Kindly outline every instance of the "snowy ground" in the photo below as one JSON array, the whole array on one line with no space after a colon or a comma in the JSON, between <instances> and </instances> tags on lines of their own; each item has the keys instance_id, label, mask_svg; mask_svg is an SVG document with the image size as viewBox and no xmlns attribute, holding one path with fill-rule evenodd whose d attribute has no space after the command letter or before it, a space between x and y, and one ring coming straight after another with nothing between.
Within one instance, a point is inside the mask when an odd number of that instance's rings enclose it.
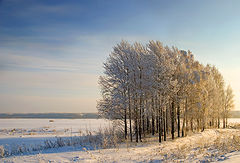
<instances>
[{"instance_id":1,"label":"snowy ground","mask_svg":"<svg viewBox=\"0 0 240 163\"><path fill-rule=\"evenodd\" d=\"M164 161L168 162L179 161L191 162L210 161L227 161L225 162L234 161L239 161L239 152L225 153L223 149L218 149L214 146L221 145L221 140L218 140L220 137L224 142L229 136L236 135L240 136L240 131L233 129L225 129L227 130L220 129L218 130L214 129L206 130L205 132L192 135L184 138L180 138L173 141L164 142L160 145L154 141L148 140L148 142L136 145L132 144L123 144L116 148L110 149L92 150L80 151L66 152L65 150L61 151L54 150L53 152L49 151L47 153L43 153L31 155L17 156L5 158L0 161L3 162L65 162L155 162Z\"/></svg>"},{"instance_id":2,"label":"snowy ground","mask_svg":"<svg viewBox=\"0 0 240 163\"><path fill-rule=\"evenodd\" d=\"M209 129L201 133L196 133L183 138L179 138L173 141L162 142L161 144L157 143L157 138L149 138L145 140L145 142L136 144L134 143L125 143L121 144L115 148L107 149L88 150L83 148L73 147L66 147L49 149L42 151L38 151L34 153L8 157L0 159L0 162L4 162L8 163L13 162L19 163L24 162L95 162L161 162L159 161L168 162L182 161L189 162L214 161L233 162L240 162L240 129ZM101 126L105 125L106 126L110 124L101 120L93 123L100 126L100 122L103 122ZM1 139L5 139L0 144L5 142L7 135L3 135ZM71 125L74 134L77 130L77 126L76 128ZM33 138L42 138L32 134ZM36 128L41 128L40 122ZM60 119L57 123L61 124ZM4 127L7 129L11 129L6 126ZM31 126L25 127L31 129ZM68 122L62 123L66 125ZM54 125L52 123L48 126ZM32 125L35 129L35 125ZM59 128L56 125L55 128Z\"/></svg>"},{"instance_id":3,"label":"snowy ground","mask_svg":"<svg viewBox=\"0 0 240 163\"><path fill-rule=\"evenodd\" d=\"M46 140L50 140L54 141L59 137L66 138L70 138L83 135L87 132L93 133L101 128L107 127L111 125L109 121L101 119L42 119L0 119L0 146L4 146L8 151L18 153L22 151L27 151L33 149L37 151L41 145L43 145Z\"/></svg>"},{"instance_id":4,"label":"snowy ground","mask_svg":"<svg viewBox=\"0 0 240 163\"><path fill-rule=\"evenodd\" d=\"M17 137L22 136L27 137L52 136L56 136L79 135L80 132L85 132L86 130L93 131L97 130L102 127L106 127L110 125L110 122L106 120L102 119L0 119L0 138L7 137Z\"/></svg>"}]
</instances>

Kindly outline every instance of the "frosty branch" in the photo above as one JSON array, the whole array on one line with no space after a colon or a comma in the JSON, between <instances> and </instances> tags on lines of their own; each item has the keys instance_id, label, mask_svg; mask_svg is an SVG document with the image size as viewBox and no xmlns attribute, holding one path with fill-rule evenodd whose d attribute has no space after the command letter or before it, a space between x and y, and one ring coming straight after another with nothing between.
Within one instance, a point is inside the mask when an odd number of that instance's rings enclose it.
<instances>
[{"instance_id":1,"label":"frosty branch","mask_svg":"<svg viewBox=\"0 0 240 163\"><path fill-rule=\"evenodd\" d=\"M104 75L100 77L99 82L101 87L102 99L98 101L98 110L100 114L106 118L114 120L115 119L123 120L125 139L129 138L132 142L134 138L136 142L141 141L143 137L150 134L154 135L158 134L159 142L166 141L167 136L171 134L172 140L176 137L185 136L191 131L202 131L207 128L220 128L221 121L224 129L227 125L227 119L229 115L229 111L234 107L233 94L231 87L229 85L226 90L223 77L215 66L201 64L195 59L193 53L180 50L175 47L170 48L167 46L163 46L161 42L157 41L150 41L146 46L139 43L130 44L126 41L122 41L113 48L113 50L104 64Z\"/></svg>"}]
</instances>

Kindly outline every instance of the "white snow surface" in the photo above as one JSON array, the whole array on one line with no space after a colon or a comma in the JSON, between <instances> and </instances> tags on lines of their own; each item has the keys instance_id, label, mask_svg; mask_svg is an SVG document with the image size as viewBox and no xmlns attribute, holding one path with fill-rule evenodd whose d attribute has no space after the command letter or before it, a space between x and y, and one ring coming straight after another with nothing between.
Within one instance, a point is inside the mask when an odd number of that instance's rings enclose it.
<instances>
[{"instance_id":1,"label":"white snow surface","mask_svg":"<svg viewBox=\"0 0 240 163\"><path fill-rule=\"evenodd\" d=\"M110 121L102 119L0 119L0 146L4 146L4 148L10 151L16 150L20 147L28 147L35 148L41 145L43 145L45 140L56 140L56 136L57 137L69 138L82 135L88 131L92 132L93 134L101 128L109 127L111 125Z\"/></svg>"},{"instance_id":2,"label":"white snow surface","mask_svg":"<svg viewBox=\"0 0 240 163\"><path fill-rule=\"evenodd\" d=\"M150 138L141 143L124 143L115 148L105 149L87 150L74 147L69 147L55 148L37 152L32 154L27 154L12 156L5 158L0 158L0 162L7 163L23 163L28 162L33 163L37 162L44 163L54 162L58 163L67 162L130 162L174 162L178 161L191 162L198 162L211 161L215 162L219 161L224 162L240 162L240 151L235 151L228 153L219 152L211 146L220 138L224 141L233 136L233 135L240 136L240 130L236 129L208 129L203 132L190 135L186 137L166 141L159 144L156 137ZM0 130L5 129L11 130L14 126L16 128L33 129L40 128L44 126L49 126L52 128L57 129L55 133L61 134L57 132L68 127L72 128L73 133L78 132L78 127L86 128L86 125L93 125L87 127L97 130L101 125L101 127L110 125L109 121L101 120L55 120L51 123L47 120L32 120L14 120L16 121L20 121L19 126L13 125L14 122L2 124L3 120L0 120ZM0 146L12 142L12 140L16 139L15 143L24 141L19 133L11 135L4 130L0 135ZM40 135L28 135L26 142L31 141L35 143L46 137L43 136L53 137L54 134L44 133L40 133ZM10 138L15 138L11 140Z\"/></svg>"},{"instance_id":3,"label":"white snow surface","mask_svg":"<svg viewBox=\"0 0 240 163\"><path fill-rule=\"evenodd\" d=\"M80 131L85 131L86 129L92 131L96 130L100 127L105 127L111 124L110 121L102 119L0 119L0 136L2 136L3 130L11 130L16 129L21 130L27 130L30 132L39 131L38 135L41 134L47 134L47 132L44 133L43 131L52 130L56 130L57 133L66 131L64 130L69 130L71 129L73 133L76 133ZM16 132L12 134L16 136ZM52 121L54 122L49 122ZM22 133L17 133L20 134Z\"/></svg>"}]
</instances>

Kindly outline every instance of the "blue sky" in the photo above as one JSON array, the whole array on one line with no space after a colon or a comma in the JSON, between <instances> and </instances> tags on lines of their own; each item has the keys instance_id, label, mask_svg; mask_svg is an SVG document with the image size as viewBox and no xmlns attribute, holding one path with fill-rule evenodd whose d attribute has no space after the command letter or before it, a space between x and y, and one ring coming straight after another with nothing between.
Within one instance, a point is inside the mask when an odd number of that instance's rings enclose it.
<instances>
[{"instance_id":1,"label":"blue sky","mask_svg":"<svg viewBox=\"0 0 240 163\"><path fill-rule=\"evenodd\" d=\"M114 45L124 39L131 42L138 41L145 43L149 40L159 40L168 45L192 51L200 62L214 64L219 68L228 83L232 85L236 98L236 108L239 108L240 88L239 84L240 80L240 56L240 29L239 13L240 1L222 0L181 1L177 0L170 1L152 0L147 1L137 0L125 0L121 1L109 0L89 0L85 1L81 0L0 0L0 112L96 112L96 100L100 97L98 84L98 76L103 72L102 63L107 57Z\"/></svg>"}]
</instances>

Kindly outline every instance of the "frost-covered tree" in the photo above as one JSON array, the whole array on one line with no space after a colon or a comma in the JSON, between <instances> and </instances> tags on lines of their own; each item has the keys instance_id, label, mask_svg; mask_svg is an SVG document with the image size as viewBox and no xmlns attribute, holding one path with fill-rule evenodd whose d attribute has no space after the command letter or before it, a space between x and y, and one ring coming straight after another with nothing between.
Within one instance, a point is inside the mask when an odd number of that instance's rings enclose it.
<instances>
[{"instance_id":1,"label":"frost-covered tree","mask_svg":"<svg viewBox=\"0 0 240 163\"><path fill-rule=\"evenodd\" d=\"M221 74L215 66L208 65L204 65L195 60L194 55L189 51L178 50L176 47L169 48L158 41L150 41L146 46L138 43L131 44L125 41L116 45L104 64L104 75L99 78L99 82L101 89L102 99L98 101L98 108L99 112L103 117L114 120L117 119L122 121L124 131L125 139L129 138L132 142L134 137L136 142L141 141L147 134L158 135L159 141L165 140L170 133L173 140L175 136L176 131L179 138L181 132L183 137L190 131L202 131L206 128L220 127L221 117L223 120L223 127L226 127L229 110L233 108L233 93L229 86L225 91L223 78Z\"/></svg>"},{"instance_id":2,"label":"frost-covered tree","mask_svg":"<svg viewBox=\"0 0 240 163\"><path fill-rule=\"evenodd\" d=\"M230 109L231 111L234 107L234 96L233 91L230 85L229 84L226 90L225 89L224 104L224 108L222 116L224 117L222 117L223 119L223 128L227 127L227 118L228 120Z\"/></svg>"}]
</instances>

